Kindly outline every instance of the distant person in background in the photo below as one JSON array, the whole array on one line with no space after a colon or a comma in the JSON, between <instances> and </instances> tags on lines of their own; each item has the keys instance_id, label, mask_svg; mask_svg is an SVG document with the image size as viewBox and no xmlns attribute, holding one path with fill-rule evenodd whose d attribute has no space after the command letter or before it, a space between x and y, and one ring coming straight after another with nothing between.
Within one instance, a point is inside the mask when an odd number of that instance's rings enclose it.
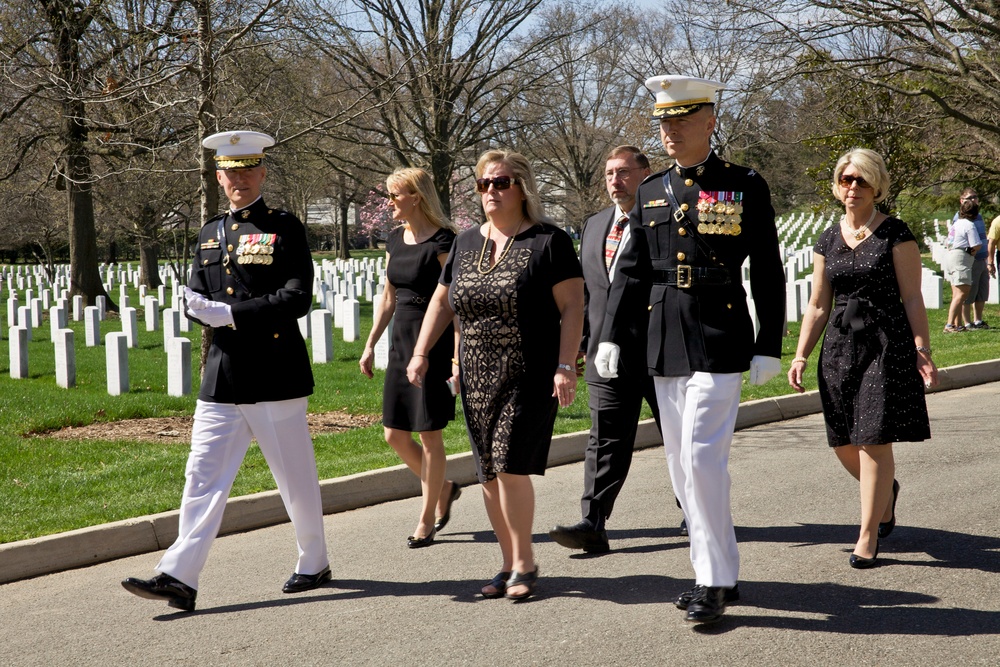
<instances>
[{"instance_id":1,"label":"distant person in background","mask_svg":"<svg viewBox=\"0 0 1000 667\"><path fill-rule=\"evenodd\" d=\"M992 221L989 229L987 233L987 270L991 278L996 276L996 263L998 244L1000 241L1000 216L996 216Z\"/></svg>"},{"instance_id":2,"label":"distant person in background","mask_svg":"<svg viewBox=\"0 0 1000 667\"><path fill-rule=\"evenodd\" d=\"M972 188L967 188L960 194L960 207L968 203L970 207L966 216L970 216L981 242L974 256L971 272L971 279L969 291L963 304L963 317L966 328L971 329L989 329L989 325L985 322L983 317L985 305L989 295L988 249L986 244L987 232L984 221L979 208L979 199L976 190ZM953 223L959 218L960 214L958 211L953 218Z\"/></svg>"},{"instance_id":3,"label":"distant person in background","mask_svg":"<svg viewBox=\"0 0 1000 667\"><path fill-rule=\"evenodd\" d=\"M436 534L449 522L451 506L462 492L457 483L446 479L446 458L442 430L455 416L455 399L449 388L458 371L456 359L457 341L451 326L428 353L427 383L420 387L413 386L406 378L406 365L410 360L423 318L456 235L453 226L445 217L430 175L422 169L407 168L394 171L386 181L394 221L404 223L389 232L386 253L386 286L374 316L374 324L360 360L360 371L368 377L373 377L374 346L396 314L383 391L383 422L385 439L421 482L423 505L417 526L406 542L409 549L431 546ZM413 432L419 433L420 445L412 439Z\"/></svg>"},{"instance_id":4,"label":"distant person in background","mask_svg":"<svg viewBox=\"0 0 1000 667\"><path fill-rule=\"evenodd\" d=\"M530 475L545 473L557 409L573 403L577 381L575 365L583 324L583 279L572 241L564 231L547 222L531 166L523 155L507 150L489 150L480 157L474 173L487 223L459 235L442 273L407 370L408 377L417 387L427 384L428 352L457 314L461 332L461 395L476 468L489 518L501 550L501 571L480 590L483 597L523 600L534 594L539 572L533 556L532 538L535 498Z\"/></svg>"},{"instance_id":5,"label":"distant person in background","mask_svg":"<svg viewBox=\"0 0 1000 667\"><path fill-rule=\"evenodd\" d=\"M256 440L271 470L295 534L298 551L297 568L281 589L288 594L315 589L331 579L323 522L322 502L313 447L306 418L307 400L314 386L309 356L297 320L309 312L314 269L303 224L290 213L266 206L261 195L265 178L264 149L276 143L266 134L242 131L217 133L203 140L203 147L216 150L216 175L230 203L228 212L210 219L201 229L189 286L184 290L187 316L214 331L197 401L176 539L155 568L160 574L150 579L126 578L121 585L139 597L165 601L171 608L194 611L200 575L222 521L228 495L252 439Z\"/></svg>"},{"instance_id":6,"label":"distant person in background","mask_svg":"<svg viewBox=\"0 0 1000 667\"><path fill-rule=\"evenodd\" d=\"M973 280L973 268L976 255L982 245L982 240L977 231L973 220L978 213L978 200L969 198L962 200L958 216L949 227L945 265L945 276L952 286L952 300L949 307L948 320L943 333L963 332L967 329L963 323L965 303L969 296Z\"/></svg>"},{"instance_id":7,"label":"distant person in background","mask_svg":"<svg viewBox=\"0 0 1000 667\"><path fill-rule=\"evenodd\" d=\"M849 560L850 567L861 569L876 566L880 538L887 538L896 525L895 507L901 485L896 481L892 442L921 441L930 437L924 389L937 384L937 370L931 358L929 329L920 286L922 265L916 239L904 222L879 212L874 206L888 194L890 179L881 156L868 149L855 149L840 157L835 167L832 190L846 208L842 220L822 233L814 251L813 291L803 317L796 353L787 376L790 386L800 393L808 357L826 328L819 364L819 387L829 442L843 467L860 482L861 518L860 534Z\"/></svg>"}]
</instances>

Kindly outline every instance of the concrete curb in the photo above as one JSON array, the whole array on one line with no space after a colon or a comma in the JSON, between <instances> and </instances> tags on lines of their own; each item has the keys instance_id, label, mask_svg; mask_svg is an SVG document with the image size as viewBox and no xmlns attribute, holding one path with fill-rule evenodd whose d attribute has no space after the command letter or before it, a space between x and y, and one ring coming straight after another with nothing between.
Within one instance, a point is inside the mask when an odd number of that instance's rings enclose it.
<instances>
[{"instance_id":1,"label":"concrete curb","mask_svg":"<svg viewBox=\"0 0 1000 667\"><path fill-rule=\"evenodd\" d=\"M0 584L164 549L173 542L177 534L178 514L177 510L47 536L0 545ZM392 467L321 481L324 514L331 514L390 501L419 496L419 482L404 465ZM229 499L219 535L241 532L286 522L288 518L277 490ZM740 405L736 430L821 412L819 392L750 401ZM940 384L932 392L951 390L1000 380L1000 359L946 368L939 371ZM577 432L553 437L547 466L553 467L583 460L589 432ZM472 484L476 479L471 452L448 456L448 476L460 484ZM640 421L635 448L658 446L661 442L653 420Z\"/></svg>"}]
</instances>

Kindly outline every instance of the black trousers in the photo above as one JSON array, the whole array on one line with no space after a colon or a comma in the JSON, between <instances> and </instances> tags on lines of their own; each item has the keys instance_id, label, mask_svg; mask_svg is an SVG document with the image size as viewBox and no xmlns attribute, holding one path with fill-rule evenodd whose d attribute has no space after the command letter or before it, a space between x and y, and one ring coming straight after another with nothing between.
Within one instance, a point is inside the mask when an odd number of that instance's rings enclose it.
<instances>
[{"instance_id":1,"label":"black trousers","mask_svg":"<svg viewBox=\"0 0 1000 667\"><path fill-rule=\"evenodd\" d=\"M596 529L603 529L605 520L611 515L615 502L629 472L642 402L644 398L651 408L659 429L659 416L652 376L621 376L606 383L588 382L589 406L592 422L585 458L584 492L581 501L582 517L591 522Z\"/></svg>"}]
</instances>

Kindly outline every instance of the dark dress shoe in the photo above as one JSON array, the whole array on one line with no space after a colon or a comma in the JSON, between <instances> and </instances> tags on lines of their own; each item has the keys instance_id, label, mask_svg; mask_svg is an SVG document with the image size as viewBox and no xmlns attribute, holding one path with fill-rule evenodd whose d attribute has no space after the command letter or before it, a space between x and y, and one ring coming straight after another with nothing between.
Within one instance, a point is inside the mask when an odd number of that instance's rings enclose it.
<instances>
[{"instance_id":1,"label":"dark dress shoe","mask_svg":"<svg viewBox=\"0 0 1000 667\"><path fill-rule=\"evenodd\" d=\"M580 549L588 553L605 553L610 551L608 539L606 530L595 530L589 522L582 521L574 526L564 526L558 525L549 531L549 535L557 544L570 549Z\"/></svg>"},{"instance_id":2,"label":"dark dress shoe","mask_svg":"<svg viewBox=\"0 0 1000 667\"><path fill-rule=\"evenodd\" d=\"M444 515L436 519L436 521L434 525L435 531L441 531L446 526L450 519L450 514L452 503L460 497L462 492L461 488L457 483L453 481L446 508Z\"/></svg>"},{"instance_id":3,"label":"dark dress shoe","mask_svg":"<svg viewBox=\"0 0 1000 667\"><path fill-rule=\"evenodd\" d=\"M409 536L407 539L407 547L413 549L420 548L429 546L434 543L436 533L436 529L433 529L427 536L418 538L414 536Z\"/></svg>"},{"instance_id":4,"label":"dark dress shoe","mask_svg":"<svg viewBox=\"0 0 1000 667\"><path fill-rule=\"evenodd\" d=\"M896 524L896 518L895 509L900 487L898 481L894 479L893 484L892 517L889 522L880 522L878 528L878 538L886 538L893 530Z\"/></svg>"},{"instance_id":5,"label":"dark dress shoe","mask_svg":"<svg viewBox=\"0 0 1000 667\"><path fill-rule=\"evenodd\" d=\"M132 577L127 578L121 582L123 587L130 592L142 598L157 600L166 600L169 607L189 612L194 611L197 591L169 575L165 574L160 574L155 577L145 580Z\"/></svg>"},{"instance_id":6,"label":"dark dress shoe","mask_svg":"<svg viewBox=\"0 0 1000 667\"><path fill-rule=\"evenodd\" d=\"M320 572L316 574L310 575L295 573L286 581L282 589L284 593L296 593L303 592L315 589L332 579L332 575L329 565Z\"/></svg>"},{"instance_id":7,"label":"dark dress shoe","mask_svg":"<svg viewBox=\"0 0 1000 667\"><path fill-rule=\"evenodd\" d=\"M685 620L694 623L712 623L721 619L726 606L725 597L727 589L722 587L696 587L693 596L688 604Z\"/></svg>"},{"instance_id":8,"label":"dark dress shoe","mask_svg":"<svg viewBox=\"0 0 1000 667\"><path fill-rule=\"evenodd\" d=\"M505 586L506 590L504 594L505 597L516 602L525 600L529 598L534 594L537 583L539 571L537 564L533 572L524 573L513 571ZM515 595L510 593L509 589L515 586L527 586L527 591L519 595Z\"/></svg>"},{"instance_id":9,"label":"dark dress shoe","mask_svg":"<svg viewBox=\"0 0 1000 667\"><path fill-rule=\"evenodd\" d=\"M694 588L679 595L674 603L677 608L683 610L687 610L692 601L700 595L700 590L706 587L697 584ZM724 594L724 603L727 605L739 601L740 597L737 583L731 588L723 588Z\"/></svg>"},{"instance_id":10,"label":"dark dress shoe","mask_svg":"<svg viewBox=\"0 0 1000 667\"><path fill-rule=\"evenodd\" d=\"M483 587L490 586L496 591L492 593L480 592L484 598L492 599L499 598L504 596L508 580L509 580L513 572L509 571L501 571L489 582Z\"/></svg>"},{"instance_id":11,"label":"dark dress shoe","mask_svg":"<svg viewBox=\"0 0 1000 667\"><path fill-rule=\"evenodd\" d=\"M680 524L679 531L681 536L688 536L689 534L686 519L682 519Z\"/></svg>"},{"instance_id":12,"label":"dark dress shoe","mask_svg":"<svg viewBox=\"0 0 1000 667\"><path fill-rule=\"evenodd\" d=\"M868 569L873 567L877 564L877 560L880 544L877 541L875 553L872 558L863 557L853 553L850 556L849 563L852 568L859 569Z\"/></svg>"}]
</instances>

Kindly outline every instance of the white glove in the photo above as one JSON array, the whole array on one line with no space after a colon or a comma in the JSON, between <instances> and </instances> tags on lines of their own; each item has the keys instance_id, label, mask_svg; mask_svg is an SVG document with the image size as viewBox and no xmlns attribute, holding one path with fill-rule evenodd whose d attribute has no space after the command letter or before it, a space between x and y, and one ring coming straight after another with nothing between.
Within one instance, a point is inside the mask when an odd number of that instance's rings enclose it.
<instances>
[{"instance_id":1,"label":"white glove","mask_svg":"<svg viewBox=\"0 0 1000 667\"><path fill-rule=\"evenodd\" d=\"M204 309L210 301L202 295L193 291L190 287L184 285L184 295L186 306L189 311L195 311Z\"/></svg>"},{"instance_id":2,"label":"white glove","mask_svg":"<svg viewBox=\"0 0 1000 667\"><path fill-rule=\"evenodd\" d=\"M218 328L233 325L234 321L230 305L224 303L213 301L206 301L204 307L192 313L197 319L207 326Z\"/></svg>"},{"instance_id":3,"label":"white glove","mask_svg":"<svg viewBox=\"0 0 1000 667\"><path fill-rule=\"evenodd\" d=\"M749 381L753 385L761 385L781 373L781 364L780 359L776 358L759 355L755 355L751 361Z\"/></svg>"},{"instance_id":4,"label":"white glove","mask_svg":"<svg viewBox=\"0 0 1000 667\"><path fill-rule=\"evenodd\" d=\"M607 379L618 377L617 371L620 352L619 346L613 343L607 342L600 342L598 348L594 362L597 371L600 377Z\"/></svg>"}]
</instances>

